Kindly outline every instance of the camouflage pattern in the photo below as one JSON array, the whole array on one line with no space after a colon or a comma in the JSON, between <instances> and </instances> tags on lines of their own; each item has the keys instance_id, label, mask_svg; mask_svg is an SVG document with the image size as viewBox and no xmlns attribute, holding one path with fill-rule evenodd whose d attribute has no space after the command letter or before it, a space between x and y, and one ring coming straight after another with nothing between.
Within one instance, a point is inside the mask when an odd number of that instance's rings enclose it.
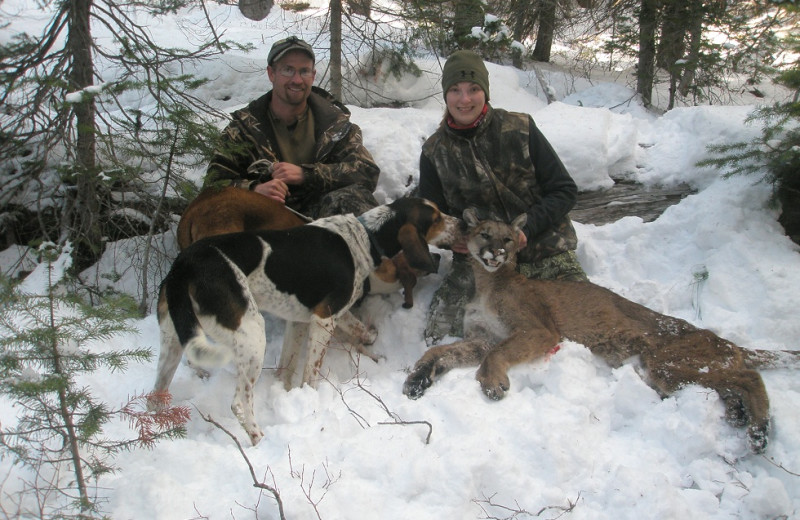
<instances>
[{"instance_id":1,"label":"camouflage pattern","mask_svg":"<svg viewBox=\"0 0 800 520\"><path fill-rule=\"evenodd\" d=\"M471 266L466 255L454 253L452 268L434 295L429 309L424 337L428 347L437 344L446 336L463 337L463 322L466 306L475 295L475 284ZM534 263L519 263L516 270L530 279L562 280L575 281L588 281L588 277L583 270L574 251L568 251L541 260Z\"/></svg>"},{"instance_id":2,"label":"camouflage pattern","mask_svg":"<svg viewBox=\"0 0 800 520\"><path fill-rule=\"evenodd\" d=\"M424 336L428 346L436 345L444 336L463 337L463 322L466 304L473 298L475 291L475 283L471 265L466 255L454 253L451 270L446 276L439 288L435 292L429 308Z\"/></svg>"},{"instance_id":3,"label":"camouflage pattern","mask_svg":"<svg viewBox=\"0 0 800 520\"><path fill-rule=\"evenodd\" d=\"M525 229L529 245L519 253L519 262L532 262L577 248L577 238L567 212L573 207L577 188L553 150L536 128L532 119L528 114L515 113L490 107L485 117L472 136L464 136L449 130L445 124L423 144L422 153L435 167L450 214L459 215L468 207L480 208L488 216L508 223L524 212L529 214ZM544 201L542 187L537 180L537 174L548 178L561 193ZM536 172L530 144L532 137L537 146L538 160L547 162L547 171Z\"/></svg>"},{"instance_id":4,"label":"camouflage pattern","mask_svg":"<svg viewBox=\"0 0 800 520\"><path fill-rule=\"evenodd\" d=\"M369 151L364 147L360 128L350 121L348 109L320 87L313 87L308 102L314 120L315 132L314 163L302 165L306 181L302 185L291 186L286 202L288 207L313 218L324 216L337 207L356 209L360 212L378 205L373 195L380 171ZM232 120L223 131L222 144L209 166L204 185L233 185L248 189L271 179L271 163L283 160L270 120L269 107L272 91L232 114ZM344 200L352 196L357 198L351 201Z\"/></svg>"},{"instance_id":5,"label":"camouflage pattern","mask_svg":"<svg viewBox=\"0 0 800 520\"><path fill-rule=\"evenodd\" d=\"M574 251L567 251L567 252L545 258L533 263L519 263L516 270L530 279L573 281L589 281L587 276L580 264Z\"/></svg>"}]
</instances>

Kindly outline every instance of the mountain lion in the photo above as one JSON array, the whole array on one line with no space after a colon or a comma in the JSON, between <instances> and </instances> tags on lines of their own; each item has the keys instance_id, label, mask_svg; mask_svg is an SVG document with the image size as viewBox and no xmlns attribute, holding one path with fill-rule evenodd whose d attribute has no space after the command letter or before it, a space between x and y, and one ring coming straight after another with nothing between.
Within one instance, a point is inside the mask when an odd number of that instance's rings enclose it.
<instances>
[{"instance_id":1,"label":"mountain lion","mask_svg":"<svg viewBox=\"0 0 800 520\"><path fill-rule=\"evenodd\" d=\"M514 365L543 357L564 338L584 345L616 368L633 355L638 357L647 375L648 383L664 397L686 385L695 384L714 389L725 402L727 419L736 426L746 426L751 449L758 453L766 448L769 426L769 402L764 384L755 367L798 366L800 351L766 351L741 348L707 330L698 328L683 320L658 313L590 282L539 280L528 279L515 271L518 232L527 217L523 214L510 224L493 221L479 222L474 212L467 210L463 216L469 227L467 243L475 276L476 295L467 308L464 322L465 340L430 348L415 365L405 382L403 392L413 399L419 398L434 381L451 368L478 365L477 378L484 393L491 399L500 400L509 389L508 369Z\"/></svg>"}]
</instances>

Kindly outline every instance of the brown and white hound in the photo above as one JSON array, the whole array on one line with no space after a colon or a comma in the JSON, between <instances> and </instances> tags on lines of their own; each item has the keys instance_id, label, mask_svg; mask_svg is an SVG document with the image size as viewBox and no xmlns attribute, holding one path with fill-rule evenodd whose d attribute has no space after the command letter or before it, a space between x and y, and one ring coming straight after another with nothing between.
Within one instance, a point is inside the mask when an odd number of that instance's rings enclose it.
<instances>
[{"instance_id":1,"label":"brown and white hound","mask_svg":"<svg viewBox=\"0 0 800 520\"><path fill-rule=\"evenodd\" d=\"M280 362L285 386L290 386L292 376L307 343L302 382L315 386L327 347L335 326L364 343L374 342L376 335L349 312L350 307L362 296L365 280L384 258L391 258L402 250L413 268L434 271L434 263L427 244L448 248L459 235L459 219L444 214L430 201L417 198L405 198L375 208L358 217L351 215L323 218L306 225L284 230L242 232L208 237L192 244L179 254L161 286L158 307L161 343L154 393L167 391L184 351L191 364L200 368L223 365L232 359L236 366L237 383L231 408L254 445L264 436L253 415L253 391L261 372L266 345L265 323L261 311L288 321Z\"/></svg>"},{"instance_id":2,"label":"brown and white hound","mask_svg":"<svg viewBox=\"0 0 800 520\"><path fill-rule=\"evenodd\" d=\"M281 203L254 192L239 188L230 186L219 188L206 188L188 205L181 217L177 230L178 249L183 250L197 240L210 236L241 231L274 230L286 229L309 223L311 219L293 211ZM404 308L413 308L413 289L416 285L418 277L426 273L411 267L401 250L395 257L383 259L382 263L370 276L370 293L383 294L393 293L402 288L404 293ZM439 255L432 255L438 267Z\"/></svg>"}]
</instances>

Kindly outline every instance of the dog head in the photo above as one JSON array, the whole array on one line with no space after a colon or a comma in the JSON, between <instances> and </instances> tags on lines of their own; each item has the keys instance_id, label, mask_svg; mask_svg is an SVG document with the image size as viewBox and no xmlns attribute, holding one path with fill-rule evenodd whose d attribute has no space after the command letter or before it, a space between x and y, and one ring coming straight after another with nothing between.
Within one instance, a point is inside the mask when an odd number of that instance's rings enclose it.
<instances>
[{"instance_id":1,"label":"dog head","mask_svg":"<svg viewBox=\"0 0 800 520\"><path fill-rule=\"evenodd\" d=\"M391 258L402 249L410 266L424 272L436 272L437 265L428 248L429 244L444 248L450 247L460 235L458 218L442 213L434 203L422 198L401 198L387 205L377 207L363 214L360 219L377 243L382 255Z\"/></svg>"},{"instance_id":2,"label":"dog head","mask_svg":"<svg viewBox=\"0 0 800 520\"><path fill-rule=\"evenodd\" d=\"M476 212L469 207L463 214L463 218L468 226L467 247L472 257L485 269L490 272L494 272L507 264L514 264L519 246L519 232L527 220L527 215L523 214L519 216L510 224L494 220L480 220Z\"/></svg>"}]
</instances>

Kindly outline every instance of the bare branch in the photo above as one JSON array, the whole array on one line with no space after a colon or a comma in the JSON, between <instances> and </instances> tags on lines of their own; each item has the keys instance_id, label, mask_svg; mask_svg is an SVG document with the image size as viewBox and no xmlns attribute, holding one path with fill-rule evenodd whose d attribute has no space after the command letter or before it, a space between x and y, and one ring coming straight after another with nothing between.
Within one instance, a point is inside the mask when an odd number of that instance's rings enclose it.
<instances>
[{"instance_id":1,"label":"bare branch","mask_svg":"<svg viewBox=\"0 0 800 520\"><path fill-rule=\"evenodd\" d=\"M215 420L209 414L204 414L198 410L198 412L205 421L213 425L222 431L232 439L245 462L248 467L253 483L254 487L267 491L272 495L278 506L280 520L286 520L283 504L279 491L275 486L266 484L258 480L256 476L255 471L240 442L232 433Z\"/></svg>"}]
</instances>

